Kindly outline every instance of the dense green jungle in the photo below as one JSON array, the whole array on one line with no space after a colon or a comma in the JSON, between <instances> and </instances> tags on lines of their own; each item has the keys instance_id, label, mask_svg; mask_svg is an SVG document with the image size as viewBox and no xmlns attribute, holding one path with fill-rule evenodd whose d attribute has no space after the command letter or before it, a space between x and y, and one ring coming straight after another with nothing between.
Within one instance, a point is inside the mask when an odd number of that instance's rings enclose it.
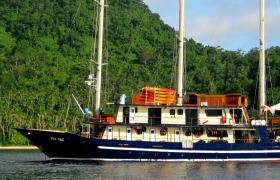
<instances>
[{"instance_id":1,"label":"dense green jungle","mask_svg":"<svg viewBox=\"0 0 280 180\"><path fill-rule=\"evenodd\" d=\"M0 116L0 145L25 145L29 142L14 130L18 127L50 129L76 131L83 118L70 96L73 93L81 103L88 104L89 89L84 82L88 77L90 60L94 51L93 47L96 30L95 22L97 9L97 3L93 0L0 0ZM109 0L106 10L106 34L104 59L107 64L103 69L104 74L103 83L102 105L106 112L111 112L113 107L105 104L118 101L121 94L131 95L144 86L152 86L172 88L176 88L176 70L177 48L176 31L161 20L158 14L152 13L142 0ZM258 72L258 48L253 49L248 52L225 50L221 47L212 47L201 44L189 38L186 42L186 70L185 83L187 92L204 93L241 93L248 96L251 113L257 108L256 84ZM267 82L268 92L268 104L272 104L280 101L280 47L270 47L266 53L268 78Z\"/></svg>"}]
</instances>

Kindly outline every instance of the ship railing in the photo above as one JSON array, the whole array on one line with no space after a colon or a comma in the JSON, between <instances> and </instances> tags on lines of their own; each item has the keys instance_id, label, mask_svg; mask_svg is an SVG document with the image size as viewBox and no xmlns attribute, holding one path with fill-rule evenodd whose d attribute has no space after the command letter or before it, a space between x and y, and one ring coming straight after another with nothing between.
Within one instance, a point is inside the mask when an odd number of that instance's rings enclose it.
<instances>
[{"instance_id":1,"label":"ship railing","mask_svg":"<svg viewBox=\"0 0 280 180\"><path fill-rule=\"evenodd\" d=\"M191 141L194 143L238 143L245 144L258 143L260 142L259 138L240 139L219 138L194 138L196 137L185 139L181 139L177 140L173 137L164 138L160 137L157 137L153 139L149 138L145 138L145 139L135 137L135 138L128 139L127 136L122 136L118 137L112 137L112 139L107 139L110 140L120 140L133 141L137 141L156 142L176 142ZM105 137L104 139L106 139ZM280 139L279 140L280 142Z\"/></svg>"},{"instance_id":2,"label":"ship railing","mask_svg":"<svg viewBox=\"0 0 280 180\"><path fill-rule=\"evenodd\" d=\"M211 143L226 142L231 143L229 142L242 143L257 143L261 140L260 139L259 137L249 137L238 139L230 137L205 137L199 137L193 134L187 137L183 134L180 134L180 138L176 138L174 134L168 134L168 132L165 136L161 136L157 135L156 136L152 138L149 134L140 134L135 136L119 135L114 135L109 137L106 135L101 138L101 139L112 140L119 140L136 141L140 141L159 142L177 142L188 141L192 141L195 143L199 142L204 143ZM280 138L277 139L280 141ZM99 138L101 137L97 137L95 138ZM276 140L275 138L274 141Z\"/></svg>"},{"instance_id":3,"label":"ship railing","mask_svg":"<svg viewBox=\"0 0 280 180\"><path fill-rule=\"evenodd\" d=\"M220 117L222 118L200 118L199 120L199 124L202 125L230 125L235 126L248 125L248 123L241 120L237 122L234 118L226 118Z\"/></svg>"},{"instance_id":4,"label":"ship railing","mask_svg":"<svg viewBox=\"0 0 280 180\"><path fill-rule=\"evenodd\" d=\"M99 122L111 124L115 124L115 120L113 119L113 115L111 114L101 114L97 116L92 115L92 116L87 115L83 118L85 118L85 120L92 122Z\"/></svg>"},{"instance_id":5,"label":"ship railing","mask_svg":"<svg viewBox=\"0 0 280 180\"><path fill-rule=\"evenodd\" d=\"M217 137L209 137L205 138L205 137L202 138L196 137L193 134L187 138L182 138L183 135L181 134L179 139L176 139L174 135L168 135L168 134L164 137L159 137L157 136L153 138L150 137L149 134L143 135L142 133L142 137L129 137L126 135L115 135L110 137L102 135L95 135L85 132L81 132L81 136L88 138L93 138L107 140L117 140L136 141L155 142L176 142L191 141L194 143L236 143L245 144L258 143L260 142L260 138L256 137L245 138L239 139L231 138L223 137L225 138ZM276 142L280 142L280 137L275 137L277 138L271 139L271 141Z\"/></svg>"},{"instance_id":6,"label":"ship railing","mask_svg":"<svg viewBox=\"0 0 280 180\"><path fill-rule=\"evenodd\" d=\"M180 124L193 125L197 125L198 118L188 118L186 119L184 115L183 117L177 116L149 116L151 117L146 116L142 116L136 115L138 116L127 116L123 117L123 123L127 124L140 123L147 123L150 125L170 124Z\"/></svg>"},{"instance_id":7,"label":"ship railing","mask_svg":"<svg viewBox=\"0 0 280 180\"><path fill-rule=\"evenodd\" d=\"M280 117L272 117L268 119L268 124L273 126L278 125L280 125Z\"/></svg>"}]
</instances>

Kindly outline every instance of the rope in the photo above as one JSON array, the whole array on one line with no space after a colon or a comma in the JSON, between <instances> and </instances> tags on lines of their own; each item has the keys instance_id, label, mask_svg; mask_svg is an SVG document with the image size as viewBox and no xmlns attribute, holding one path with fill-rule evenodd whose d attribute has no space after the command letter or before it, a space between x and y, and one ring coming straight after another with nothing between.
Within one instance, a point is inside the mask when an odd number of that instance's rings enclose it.
<instances>
[{"instance_id":1,"label":"rope","mask_svg":"<svg viewBox=\"0 0 280 180\"><path fill-rule=\"evenodd\" d=\"M255 106L257 110L258 108L256 105L256 100L258 87L259 73L259 69L258 67L257 77L255 87L255 91L253 103L253 107L255 108Z\"/></svg>"},{"instance_id":2,"label":"rope","mask_svg":"<svg viewBox=\"0 0 280 180\"><path fill-rule=\"evenodd\" d=\"M270 86L272 100L272 104L274 104L274 96L273 89L272 80L270 63L268 62L270 62L269 55L269 51L267 51L267 61L268 67L267 65L268 69L269 76Z\"/></svg>"},{"instance_id":3,"label":"rope","mask_svg":"<svg viewBox=\"0 0 280 180\"><path fill-rule=\"evenodd\" d=\"M96 51L97 37L98 21L99 15L98 11L99 13L99 7L100 6L96 5L94 6L94 10L96 13L95 20L93 17L92 27L93 31L92 36L92 45L91 60L94 60L96 57Z\"/></svg>"},{"instance_id":4,"label":"rope","mask_svg":"<svg viewBox=\"0 0 280 180\"><path fill-rule=\"evenodd\" d=\"M104 87L105 93L105 101L108 102L109 100L109 75L108 71L109 67L109 39L108 22L108 8L109 10L108 6L106 6L105 11L105 49L106 47L105 56L105 62L107 63L105 71L106 75L105 76L105 89ZM105 0L105 4L107 5L107 0Z\"/></svg>"},{"instance_id":5,"label":"rope","mask_svg":"<svg viewBox=\"0 0 280 180\"><path fill-rule=\"evenodd\" d=\"M186 38L183 39L186 40L183 46L184 50L183 58L184 56L183 61L184 70L183 77L183 82L186 82L184 83L183 84L183 96L185 96L187 92L187 86L186 84L187 80L186 76L187 70L187 62L186 64L187 58L187 42L188 42Z\"/></svg>"},{"instance_id":6,"label":"rope","mask_svg":"<svg viewBox=\"0 0 280 180\"><path fill-rule=\"evenodd\" d=\"M177 79L177 65L178 59L177 61L178 57L178 45L177 40L178 42L177 33L175 29L174 32L174 44L173 59L174 63L171 64L173 65L172 68L171 73L172 73L170 81L170 89L174 88L175 90ZM178 15L179 13L177 9L176 11L177 26L176 24L177 28L179 24L178 18L179 20L179 15Z\"/></svg>"},{"instance_id":7,"label":"rope","mask_svg":"<svg viewBox=\"0 0 280 180\"><path fill-rule=\"evenodd\" d=\"M92 24L92 32L91 36L92 40L91 45L91 52L89 68L90 74L93 75L95 74L95 70L94 72L95 66L94 61L96 58L96 53L97 35L98 24L99 12L99 6L94 3L94 10L96 13L95 17L93 17ZM88 106L89 104L92 109L94 108L94 88L96 88L91 86L89 87L88 98Z\"/></svg>"},{"instance_id":8,"label":"rope","mask_svg":"<svg viewBox=\"0 0 280 180\"><path fill-rule=\"evenodd\" d=\"M80 2L78 7L75 13L71 23L70 28L72 28L75 23L75 19L76 19L78 13L79 13L81 5L81 2Z\"/></svg>"}]
</instances>

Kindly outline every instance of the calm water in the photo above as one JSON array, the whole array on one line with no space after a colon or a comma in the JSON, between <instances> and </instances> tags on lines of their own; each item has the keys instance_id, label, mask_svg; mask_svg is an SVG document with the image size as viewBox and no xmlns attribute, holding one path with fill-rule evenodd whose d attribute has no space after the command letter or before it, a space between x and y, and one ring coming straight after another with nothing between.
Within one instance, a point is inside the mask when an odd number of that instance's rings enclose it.
<instances>
[{"instance_id":1,"label":"calm water","mask_svg":"<svg viewBox=\"0 0 280 180\"><path fill-rule=\"evenodd\" d=\"M243 163L227 162L223 163L209 162L202 162L166 163L159 162L147 163L116 162L92 163L59 163L50 161L41 153L37 151L26 150L24 151L6 151L0 150L0 179L80 179L158 179L214 179L212 180L221 179L280 179L280 163Z\"/></svg>"}]
</instances>

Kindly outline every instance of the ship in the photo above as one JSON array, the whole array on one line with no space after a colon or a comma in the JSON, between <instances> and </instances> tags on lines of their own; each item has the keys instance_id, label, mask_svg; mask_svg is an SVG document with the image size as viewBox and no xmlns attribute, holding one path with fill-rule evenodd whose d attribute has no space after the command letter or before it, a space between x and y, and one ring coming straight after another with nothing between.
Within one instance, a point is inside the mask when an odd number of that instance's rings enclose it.
<instances>
[{"instance_id":1,"label":"ship","mask_svg":"<svg viewBox=\"0 0 280 180\"><path fill-rule=\"evenodd\" d=\"M105 1L101 0L98 3L100 7L99 12L99 38L96 80L96 97L95 110L93 114L84 110L74 96L73 97L83 115L83 123L80 131L76 133L64 131L18 128L17 131L30 140L35 146L52 160L89 161L166 161L174 162L181 161L280 161L280 118L267 118L270 111L279 111L279 106L265 106L264 42L264 0L261 0L260 17L260 34L261 38L260 45L260 105L261 109L259 118L255 119L250 118L247 111L248 103L247 97L237 93L227 94L183 94L183 77L184 71L183 67L184 27L184 0L180 0L180 22L178 43L179 48L178 79L178 90L155 87L144 87L132 96L130 103L126 102L126 96L122 95L119 102L114 104L116 109L114 114L106 114L100 111L100 96L101 88L103 21ZM87 82L90 86L93 81L92 75Z\"/></svg>"}]
</instances>

